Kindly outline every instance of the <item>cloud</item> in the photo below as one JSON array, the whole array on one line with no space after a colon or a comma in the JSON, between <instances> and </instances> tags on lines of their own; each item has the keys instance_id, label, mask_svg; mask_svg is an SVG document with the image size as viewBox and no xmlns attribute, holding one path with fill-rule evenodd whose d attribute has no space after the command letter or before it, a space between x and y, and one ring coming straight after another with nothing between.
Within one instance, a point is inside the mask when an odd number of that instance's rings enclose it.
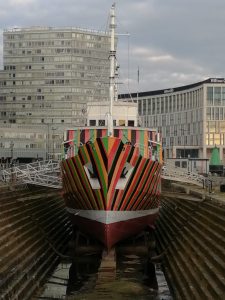
<instances>
[{"instance_id":1,"label":"cloud","mask_svg":"<svg viewBox=\"0 0 225 300\"><path fill-rule=\"evenodd\" d=\"M22 5L25 6L31 4L33 4L37 1L35 0L10 0L8 1L9 5L11 5L13 7Z\"/></svg>"},{"instance_id":2,"label":"cloud","mask_svg":"<svg viewBox=\"0 0 225 300\"><path fill-rule=\"evenodd\" d=\"M177 86L192 83L208 77L225 77L224 67L225 63L225 54L224 26L225 0L182 0L172 0L168 1L162 0L124 0L116 2L117 28L119 33L130 33L130 37L124 36L119 36L118 57L121 68L120 80L124 83L119 86L121 91L125 90L128 82L130 89L137 90L137 68L140 68L140 76L139 89L144 91ZM0 5L0 29L11 27L15 25L24 27L37 25L59 27L69 26L101 30L106 29L111 3L105 0L26 0L1 0ZM0 63L2 59L2 37L0 32Z\"/></svg>"}]
</instances>

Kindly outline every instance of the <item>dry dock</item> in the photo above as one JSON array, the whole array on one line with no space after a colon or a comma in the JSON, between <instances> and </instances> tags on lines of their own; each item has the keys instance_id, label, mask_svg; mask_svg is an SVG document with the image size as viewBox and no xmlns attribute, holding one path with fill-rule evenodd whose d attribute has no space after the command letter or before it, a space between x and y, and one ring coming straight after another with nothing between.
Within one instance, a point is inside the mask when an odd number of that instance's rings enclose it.
<instances>
[{"instance_id":1,"label":"dry dock","mask_svg":"<svg viewBox=\"0 0 225 300\"><path fill-rule=\"evenodd\" d=\"M74 261L66 260L64 255L67 251L69 242L72 236L72 229L65 210L63 201L59 192L53 189L39 188L32 188L19 191L11 191L1 188L0 211L0 300L54 299L172 299L163 279L158 282L158 293L154 281L149 285L149 278L145 273L152 271L151 265L147 264L145 249L134 244L117 246L115 251L101 257L96 256L84 258L86 254L79 253ZM173 299L220 299L224 299L225 287L225 193L221 193L217 190L212 193L190 185L174 184L171 189L163 192L160 213L160 217L157 222L155 234L158 254L162 254L155 262L157 279L163 276L162 269L163 269L169 285ZM74 282L77 287L74 295L66 296L70 273L73 274L72 286ZM54 291L52 295L46 293ZM47 282L48 288L44 288ZM148 284L143 283L146 279Z\"/></svg>"},{"instance_id":2,"label":"dry dock","mask_svg":"<svg viewBox=\"0 0 225 300\"><path fill-rule=\"evenodd\" d=\"M206 192L201 189L194 186L187 186L175 184L171 193L165 192L162 197L162 206L160 212L160 217L157 222L156 228L156 232L158 251L164 255L164 260L163 264L168 282L174 295L174 299L224 299L225 291L225 197L225 193L221 193L217 191L210 193ZM181 193L182 191L188 194Z\"/></svg>"},{"instance_id":3,"label":"dry dock","mask_svg":"<svg viewBox=\"0 0 225 300\"><path fill-rule=\"evenodd\" d=\"M66 248L71 235L71 227L66 214L61 196L52 189L34 188L20 191L10 191L5 189L1 189L0 207L0 294L2 300L22 300L31 299L32 296L46 280L46 278L59 261L59 257L56 252L64 252Z\"/></svg>"}]
</instances>

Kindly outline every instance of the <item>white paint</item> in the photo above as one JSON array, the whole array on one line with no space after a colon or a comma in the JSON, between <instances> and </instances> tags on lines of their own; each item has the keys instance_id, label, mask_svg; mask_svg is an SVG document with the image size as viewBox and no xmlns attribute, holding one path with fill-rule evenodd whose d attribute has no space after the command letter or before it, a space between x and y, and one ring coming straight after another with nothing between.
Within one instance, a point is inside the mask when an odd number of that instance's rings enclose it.
<instances>
[{"instance_id":1,"label":"white paint","mask_svg":"<svg viewBox=\"0 0 225 300\"><path fill-rule=\"evenodd\" d=\"M106 224L110 224L118 222L142 217L155 214L159 212L159 208L152 209L148 210L126 211L115 211L95 210L79 210L67 207L66 206L66 210L71 214L86 218L95 221Z\"/></svg>"}]
</instances>

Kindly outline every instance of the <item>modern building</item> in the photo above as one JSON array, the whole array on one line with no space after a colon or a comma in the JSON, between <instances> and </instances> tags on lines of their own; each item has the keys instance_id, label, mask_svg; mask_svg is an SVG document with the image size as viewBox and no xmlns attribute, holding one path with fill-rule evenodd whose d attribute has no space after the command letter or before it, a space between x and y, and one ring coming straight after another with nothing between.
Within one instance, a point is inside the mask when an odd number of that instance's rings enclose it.
<instances>
[{"instance_id":1,"label":"modern building","mask_svg":"<svg viewBox=\"0 0 225 300\"><path fill-rule=\"evenodd\" d=\"M94 101L104 101L108 100L109 57L110 42L109 33L75 28L33 27L29 28L16 28L3 31L3 60L4 70L0 71L0 157L8 157L10 145L14 145L13 158L26 157L32 158L56 155L55 148L59 150L63 131L67 127L85 125L86 115L86 103ZM49 153L49 141L56 139L52 149ZM44 139L40 144L39 137L44 133Z\"/></svg>"},{"instance_id":2,"label":"modern building","mask_svg":"<svg viewBox=\"0 0 225 300\"><path fill-rule=\"evenodd\" d=\"M206 80L188 85L169 89L129 94L120 95L121 99L130 101L131 98L138 102L138 109L142 126L153 127L158 129L162 136L162 140L165 158L195 158L203 160L210 159L212 150L216 145L219 149L221 163L225 165L225 78L211 78Z\"/></svg>"}]
</instances>

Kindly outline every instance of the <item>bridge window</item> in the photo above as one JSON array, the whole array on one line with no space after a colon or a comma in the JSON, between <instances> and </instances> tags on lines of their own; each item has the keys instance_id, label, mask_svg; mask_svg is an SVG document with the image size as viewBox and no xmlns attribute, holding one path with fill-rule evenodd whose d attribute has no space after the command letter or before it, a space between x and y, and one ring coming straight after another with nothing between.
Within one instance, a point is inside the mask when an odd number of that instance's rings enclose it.
<instances>
[{"instance_id":1,"label":"bridge window","mask_svg":"<svg viewBox=\"0 0 225 300\"><path fill-rule=\"evenodd\" d=\"M134 121L132 120L128 120L128 126L132 126L133 128L134 124Z\"/></svg>"},{"instance_id":2,"label":"bridge window","mask_svg":"<svg viewBox=\"0 0 225 300\"><path fill-rule=\"evenodd\" d=\"M125 120L119 120L119 126L125 126Z\"/></svg>"},{"instance_id":3,"label":"bridge window","mask_svg":"<svg viewBox=\"0 0 225 300\"><path fill-rule=\"evenodd\" d=\"M101 121L101 118L98 122L98 125L101 126L105 126L105 120L102 119Z\"/></svg>"},{"instance_id":4,"label":"bridge window","mask_svg":"<svg viewBox=\"0 0 225 300\"><path fill-rule=\"evenodd\" d=\"M91 126L96 126L96 120L91 120L89 121L90 125Z\"/></svg>"}]
</instances>

